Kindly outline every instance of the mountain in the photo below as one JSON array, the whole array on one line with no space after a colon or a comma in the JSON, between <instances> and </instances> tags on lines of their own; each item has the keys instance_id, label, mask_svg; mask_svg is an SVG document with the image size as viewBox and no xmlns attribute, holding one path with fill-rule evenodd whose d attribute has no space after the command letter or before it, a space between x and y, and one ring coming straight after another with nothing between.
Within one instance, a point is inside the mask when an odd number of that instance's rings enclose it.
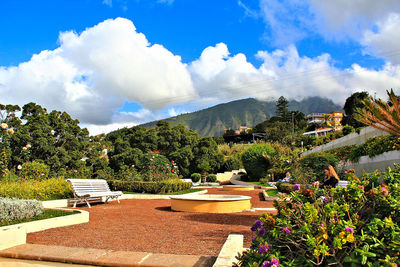
<instances>
[{"instance_id":1,"label":"mountain","mask_svg":"<svg viewBox=\"0 0 400 267\"><path fill-rule=\"evenodd\" d=\"M252 127L270 117L275 115L276 101L260 101L253 98L248 98L217 105L209 108L190 113L182 114L171 118L163 119L174 125L182 124L189 128L194 130L202 136L220 136L224 133L224 129L237 129L242 126ZM310 97L299 101L293 100L289 101L289 110L297 110L302 112L306 115L312 113L330 113L334 111L342 111L342 107L338 106L328 99L317 97ZM154 121L140 125L147 128L154 127L158 121Z\"/></svg>"}]
</instances>

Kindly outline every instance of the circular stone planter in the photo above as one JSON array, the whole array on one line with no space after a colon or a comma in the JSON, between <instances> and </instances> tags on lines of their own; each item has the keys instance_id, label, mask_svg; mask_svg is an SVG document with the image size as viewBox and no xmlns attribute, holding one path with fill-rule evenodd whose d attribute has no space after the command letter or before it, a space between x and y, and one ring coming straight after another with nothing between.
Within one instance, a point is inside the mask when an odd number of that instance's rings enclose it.
<instances>
[{"instance_id":1,"label":"circular stone planter","mask_svg":"<svg viewBox=\"0 0 400 267\"><path fill-rule=\"evenodd\" d=\"M171 209L177 211L203 212L208 213L227 213L240 212L246 210L251 209L251 204L250 199L252 198L248 196L234 195L217 195L209 194L207 195L192 195L174 196L170 196L171 202Z\"/></svg>"},{"instance_id":2,"label":"circular stone planter","mask_svg":"<svg viewBox=\"0 0 400 267\"><path fill-rule=\"evenodd\" d=\"M254 186L246 185L224 185L222 189L222 190L227 191L249 191L254 190Z\"/></svg>"}]
</instances>

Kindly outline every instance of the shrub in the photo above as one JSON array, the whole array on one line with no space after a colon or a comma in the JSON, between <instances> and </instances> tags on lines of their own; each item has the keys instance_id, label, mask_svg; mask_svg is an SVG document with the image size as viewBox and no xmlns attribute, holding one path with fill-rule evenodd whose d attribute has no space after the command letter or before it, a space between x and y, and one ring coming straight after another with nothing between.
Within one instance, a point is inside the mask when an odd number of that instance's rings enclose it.
<instances>
[{"instance_id":1,"label":"shrub","mask_svg":"<svg viewBox=\"0 0 400 267\"><path fill-rule=\"evenodd\" d=\"M236 154L234 155L229 157L225 160L224 165L224 170L227 171L238 170L242 168L243 168L243 164L241 159L241 155L240 154Z\"/></svg>"},{"instance_id":2,"label":"shrub","mask_svg":"<svg viewBox=\"0 0 400 267\"><path fill-rule=\"evenodd\" d=\"M368 139L365 143L351 150L349 157L350 161L357 162L361 156L366 156L373 157L382 153L395 150L400 150L400 138L392 135L387 136L382 136Z\"/></svg>"},{"instance_id":3,"label":"shrub","mask_svg":"<svg viewBox=\"0 0 400 267\"><path fill-rule=\"evenodd\" d=\"M19 173L19 177L24 180L36 180L40 181L48 178L49 173L50 169L46 164L34 161L30 162L22 163L22 167Z\"/></svg>"},{"instance_id":4,"label":"shrub","mask_svg":"<svg viewBox=\"0 0 400 267\"><path fill-rule=\"evenodd\" d=\"M346 125L344 126L342 131L344 136L354 132L355 131L354 127L349 125Z\"/></svg>"},{"instance_id":5,"label":"shrub","mask_svg":"<svg viewBox=\"0 0 400 267\"><path fill-rule=\"evenodd\" d=\"M111 190L144 193L156 194L165 193L169 193L187 190L191 188L192 183L184 182L178 179L174 179L176 180L156 181L147 182L141 181L128 181L114 180L108 181Z\"/></svg>"},{"instance_id":6,"label":"shrub","mask_svg":"<svg viewBox=\"0 0 400 267\"><path fill-rule=\"evenodd\" d=\"M194 183L195 183L199 182L201 178L201 174L197 173L193 173L192 175L191 173L191 178L193 182Z\"/></svg>"},{"instance_id":7,"label":"shrub","mask_svg":"<svg viewBox=\"0 0 400 267\"><path fill-rule=\"evenodd\" d=\"M329 165L333 165L331 166L336 167L338 162L337 158L333 155L329 153L323 152L321 153L313 153L301 158L299 162L302 169L303 167L304 171L306 171L312 175L309 176L314 176L315 174L315 177L310 177L310 182L323 179L323 170ZM312 173L309 172L311 171Z\"/></svg>"},{"instance_id":8,"label":"shrub","mask_svg":"<svg viewBox=\"0 0 400 267\"><path fill-rule=\"evenodd\" d=\"M23 200L4 198L0 198L0 223L8 221L19 220L30 218L34 217L43 213L44 209L40 201L34 200Z\"/></svg>"},{"instance_id":9,"label":"shrub","mask_svg":"<svg viewBox=\"0 0 400 267\"><path fill-rule=\"evenodd\" d=\"M395 165L395 169L382 173L376 172L364 175L359 179L350 173L348 178L350 182L346 189L341 187L329 189L317 190L317 186L310 189L302 189L294 191L289 194L280 194L280 201L273 202L278 211L277 216L265 215L257 220L251 229L255 233L250 249L238 257L238 266L262 266L272 262L277 263L281 266L396 266L400 263L399 253L400 249L400 226L399 205L400 193L399 189L400 179L400 165Z\"/></svg>"},{"instance_id":10,"label":"shrub","mask_svg":"<svg viewBox=\"0 0 400 267\"><path fill-rule=\"evenodd\" d=\"M293 191L293 189L294 185L289 183L276 183L276 185L275 185L279 192L285 193L289 193Z\"/></svg>"},{"instance_id":11,"label":"shrub","mask_svg":"<svg viewBox=\"0 0 400 267\"><path fill-rule=\"evenodd\" d=\"M217 182L217 176L214 174L208 174L206 178L206 182L213 183Z\"/></svg>"},{"instance_id":12,"label":"shrub","mask_svg":"<svg viewBox=\"0 0 400 267\"><path fill-rule=\"evenodd\" d=\"M177 169L176 165L174 165L173 161L171 162L164 156L159 154L153 153L149 153L142 155L138 168L140 172L143 181L160 181L178 178L177 173Z\"/></svg>"},{"instance_id":13,"label":"shrub","mask_svg":"<svg viewBox=\"0 0 400 267\"><path fill-rule=\"evenodd\" d=\"M259 180L260 184L264 185L268 185L268 184L270 181L270 179L266 178L262 178Z\"/></svg>"},{"instance_id":14,"label":"shrub","mask_svg":"<svg viewBox=\"0 0 400 267\"><path fill-rule=\"evenodd\" d=\"M47 180L41 181L34 181L34 180L19 182L8 182L0 184L0 197L10 198L27 199L48 200L69 198L73 196L72 189L70 185L67 181L62 178L52 178Z\"/></svg>"},{"instance_id":15,"label":"shrub","mask_svg":"<svg viewBox=\"0 0 400 267\"><path fill-rule=\"evenodd\" d=\"M271 166L270 161L264 156L271 155L275 152L271 145L267 144L256 144L249 147L242 155L242 159L243 165L249 177L256 180L267 175L268 170Z\"/></svg>"}]
</instances>

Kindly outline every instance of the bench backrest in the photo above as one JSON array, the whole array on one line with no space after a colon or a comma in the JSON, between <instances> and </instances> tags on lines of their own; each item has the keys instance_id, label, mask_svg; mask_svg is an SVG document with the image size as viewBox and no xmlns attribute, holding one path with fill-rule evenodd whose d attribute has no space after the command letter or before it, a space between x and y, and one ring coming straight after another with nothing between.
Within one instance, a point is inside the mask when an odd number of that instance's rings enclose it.
<instances>
[{"instance_id":1,"label":"bench backrest","mask_svg":"<svg viewBox=\"0 0 400 267\"><path fill-rule=\"evenodd\" d=\"M106 180L100 179L67 179L68 182L70 182L74 191L77 196L80 196L92 193L103 192L110 192L110 189Z\"/></svg>"}]
</instances>

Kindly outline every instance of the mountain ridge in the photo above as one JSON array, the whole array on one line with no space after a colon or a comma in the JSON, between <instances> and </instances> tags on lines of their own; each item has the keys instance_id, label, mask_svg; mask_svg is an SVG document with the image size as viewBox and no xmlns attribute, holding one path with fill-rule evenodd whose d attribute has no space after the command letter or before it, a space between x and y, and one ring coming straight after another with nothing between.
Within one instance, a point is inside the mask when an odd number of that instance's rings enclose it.
<instances>
[{"instance_id":1,"label":"mountain ridge","mask_svg":"<svg viewBox=\"0 0 400 267\"><path fill-rule=\"evenodd\" d=\"M252 98L246 98L216 105L211 107L189 113L181 114L173 117L162 119L169 122L174 126L179 124L183 124L188 128L196 131L202 136L221 136L225 129L237 129L241 126L253 127L257 124L262 122L266 119L275 115L276 101L263 101ZM302 112L306 115L312 113L330 113L336 111L342 111L342 107L333 103L331 100L315 96L306 98L300 101L292 100L289 101L289 110L297 110ZM153 121L139 125L146 128L151 128L156 126L157 121Z\"/></svg>"}]
</instances>

